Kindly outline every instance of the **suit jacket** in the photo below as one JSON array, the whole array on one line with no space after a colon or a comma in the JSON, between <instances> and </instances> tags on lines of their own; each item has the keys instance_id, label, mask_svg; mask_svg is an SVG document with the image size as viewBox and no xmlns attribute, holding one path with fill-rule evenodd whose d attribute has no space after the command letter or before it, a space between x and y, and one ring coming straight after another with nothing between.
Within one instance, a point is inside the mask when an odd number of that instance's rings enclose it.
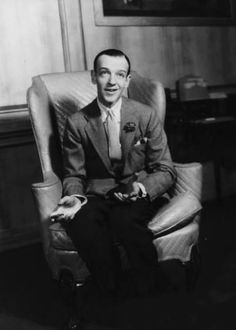
<instances>
[{"instance_id":1,"label":"suit jacket","mask_svg":"<svg viewBox=\"0 0 236 330\"><path fill-rule=\"evenodd\" d=\"M121 120L120 137L122 152L122 167L119 176L115 172L108 155L108 147L106 135L102 121L100 111L96 99L84 108L70 116L67 121L63 145L64 173L63 187L65 195L79 194L84 196L91 195L100 195L105 196L109 190L115 187L121 183L126 183L131 180L135 180L142 183L145 187L150 199L152 200L166 192L174 182L176 175L172 162L165 133L159 119L156 111L150 107L130 99L123 97L121 109Z\"/></svg>"}]
</instances>

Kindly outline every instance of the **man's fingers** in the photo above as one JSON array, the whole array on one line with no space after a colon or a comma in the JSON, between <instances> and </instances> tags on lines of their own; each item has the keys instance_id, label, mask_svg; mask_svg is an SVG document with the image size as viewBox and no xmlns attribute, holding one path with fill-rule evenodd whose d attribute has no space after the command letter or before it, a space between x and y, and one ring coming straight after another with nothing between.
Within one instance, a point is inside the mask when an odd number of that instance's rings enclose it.
<instances>
[{"instance_id":1,"label":"man's fingers","mask_svg":"<svg viewBox=\"0 0 236 330\"><path fill-rule=\"evenodd\" d=\"M58 205L71 206L73 206L75 202L75 198L77 197L71 196L65 196L59 201Z\"/></svg>"},{"instance_id":2,"label":"man's fingers","mask_svg":"<svg viewBox=\"0 0 236 330\"><path fill-rule=\"evenodd\" d=\"M71 219L71 215L67 214L68 215L64 215L64 221L69 221Z\"/></svg>"},{"instance_id":3,"label":"man's fingers","mask_svg":"<svg viewBox=\"0 0 236 330\"><path fill-rule=\"evenodd\" d=\"M71 198L69 196L65 196L62 198L61 199L58 204L59 205L64 205L68 203L68 200Z\"/></svg>"},{"instance_id":4,"label":"man's fingers","mask_svg":"<svg viewBox=\"0 0 236 330\"><path fill-rule=\"evenodd\" d=\"M134 201L138 200L137 199L137 195L133 196L132 195L129 199L129 200Z\"/></svg>"},{"instance_id":5,"label":"man's fingers","mask_svg":"<svg viewBox=\"0 0 236 330\"><path fill-rule=\"evenodd\" d=\"M130 195L128 194L123 194L119 192L120 193L114 193L115 198L120 201L124 202L128 202L132 199L130 199Z\"/></svg>"},{"instance_id":6,"label":"man's fingers","mask_svg":"<svg viewBox=\"0 0 236 330\"><path fill-rule=\"evenodd\" d=\"M121 201L123 201L123 198L121 193L114 193L115 198Z\"/></svg>"},{"instance_id":7,"label":"man's fingers","mask_svg":"<svg viewBox=\"0 0 236 330\"><path fill-rule=\"evenodd\" d=\"M64 214L59 216L55 219L55 221L60 222L64 221L65 217Z\"/></svg>"},{"instance_id":8,"label":"man's fingers","mask_svg":"<svg viewBox=\"0 0 236 330\"><path fill-rule=\"evenodd\" d=\"M53 219L60 217L58 216L63 216L64 214L63 213L53 212L50 216L51 218L55 218Z\"/></svg>"},{"instance_id":9,"label":"man's fingers","mask_svg":"<svg viewBox=\"0 0 236 330\"><path fill-rule=\"evenodd\" d=\"M120 198L118 194L119 193L114 193L115 198L119 200L120 200Z\"/></svg>"}]
</instances>

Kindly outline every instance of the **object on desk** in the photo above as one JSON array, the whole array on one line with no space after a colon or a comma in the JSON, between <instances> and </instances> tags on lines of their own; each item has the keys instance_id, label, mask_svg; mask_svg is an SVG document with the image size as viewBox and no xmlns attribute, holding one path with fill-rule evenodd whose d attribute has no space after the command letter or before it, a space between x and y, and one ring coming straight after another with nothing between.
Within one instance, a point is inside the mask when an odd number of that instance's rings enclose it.
<instances>
[{"instance_id":1,"label":"object on desk","mask_svg":"<svg viewBox=\"0 0 236 330\"><path fill-rule=\"evenodd\" d=\"M225 99L227 98L227 94L223 92L211 92L210 94L209 92L209 97L212 99Z\"/></svg>"},{"instance_id":2,"label":"object on desk","mask_svg":"<svg viewBox=\"0 0 236 330\"><path fill-rule=\"evenodd\" d=\"M177 81L177 91L178 97L180 101L188 101L204 99L208 99L209 97L207 87L207 85L205 81L202 77L198 76L190 75L188 75L181 78Z\"/></svg>"}]
</instances>

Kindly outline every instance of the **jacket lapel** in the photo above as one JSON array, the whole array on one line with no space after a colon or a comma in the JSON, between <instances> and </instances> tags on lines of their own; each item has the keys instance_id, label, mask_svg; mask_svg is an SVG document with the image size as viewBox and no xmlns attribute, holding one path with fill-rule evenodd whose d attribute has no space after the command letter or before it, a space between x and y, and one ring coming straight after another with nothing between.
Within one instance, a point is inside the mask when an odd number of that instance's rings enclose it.
<instances>
[{"instance_id":1,"label":"jacket lapel","mask_svg":"<svg viewBox=\"0 0 236 330\"><path fill-rule=\"evenodd\" d=\"M114 173L113 172L110 160L108 155L108 151L107 140L105 131L103 123L102 123L100 111L97 104L96 99L91 105L91 106L86 113L87 123L85 127L85 129L89 138L98 154L103 162L105 166L110 173Z\"/></svg>"},{"instance_id":2,"label":"jacket lapel","mask_svg":"<svg viewBox=\"0 0 236 330\"><path fill-rule=\"evenodd\" d=\"M85 116L87 120L87 124L85 127L85 129L89 138L108 171L112 174L114 173L111 162L109 158L108 151L107 139L103 123L102 124L100 110L95 99L87 110ZM138 120L136 116L136 110L130 103L128 99L123 97L122 102L121 110L120 137L123 159L123 168L125 168L125 164L130 150L131 150L136 133L137 135L138 124ZM134 123L135 127L134 131L129 131L125 130L125 126L129 123Z\"/></svg>"},{"instance_id":3,"label":"jacket lapel","mask_svg":"<svg viewBox=\"0 0 236 330\"><path fill-rule=\"evenodd\" d=\"M123 98L122 102L121 113L121 120L120 135L122 151L123 156L124 160L124 163L132 146L134 138L135 137L138 126L138 121L135 112L135 110L130 104L126 98ZM128 123L128 126L130 122L131 123L135 125L134 130L128 131L124 128Z\"/></svg>"}]
</instances>

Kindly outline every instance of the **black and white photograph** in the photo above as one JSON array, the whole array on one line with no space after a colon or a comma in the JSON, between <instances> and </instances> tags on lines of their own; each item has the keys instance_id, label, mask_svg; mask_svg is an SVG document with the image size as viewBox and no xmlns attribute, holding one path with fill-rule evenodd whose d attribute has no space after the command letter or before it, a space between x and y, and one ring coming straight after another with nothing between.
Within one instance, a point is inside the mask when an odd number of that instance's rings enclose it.
<instances>
[{"instance_id":1,"label":"black and white photograph","mask_svg":"<svg viewBox=\"0 0 236 330\"><path fill-rule=\"evenodd\" d=\"M231 0L0 0L0 266L0 330L236 330L235 310L236 302L236 98L236 5Z\"/></svg>"},{"instance_id":2,"label":"black and white photograph","mask_svg":"<svg viewBox=\"0 0 236 330\"><path fill-rule=\"evenodd\" d=\"M132 15L137 16L159 16L182 17L230 17L232 14L231 1L229 0L224 1L216 0L191 0L193 1L185 0L102 0L103 4L103 11L106 16L113 15L120 16L124 15L128 16Z\"/></svg>"},{"instance_id":3,"label":"black and white photograph","mask_svg":"<svg viewBox=\"0 0 236 330\"><path fill-rule=\"evenodd\" d=\"M236 20L236 6L233 0L227 0L223 1L219 0L140 0L94 0L95 14L95 20L97 25L116 25L120 26L127 25L161 25L166 26L187 25L194 25L198 26L205 25L226 25L235 24Z\"/></svg>"}]
</instances>

